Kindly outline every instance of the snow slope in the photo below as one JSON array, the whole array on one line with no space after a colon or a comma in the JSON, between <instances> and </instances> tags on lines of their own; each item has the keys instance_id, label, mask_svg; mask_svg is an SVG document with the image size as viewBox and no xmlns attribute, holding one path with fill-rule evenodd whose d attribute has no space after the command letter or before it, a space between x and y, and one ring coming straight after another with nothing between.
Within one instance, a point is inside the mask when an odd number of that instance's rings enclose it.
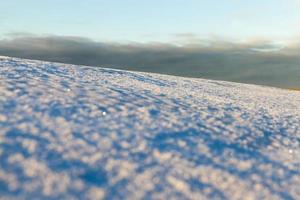
<instances>
[{"instance_id":1,"label":"snow slope","mask_svg":"<svg viewBox=\"0 0 300 200\"><path fill-rule=\"evenodd\" d=\"M33 199L47 198L54 199L62 198L71 199L200 199L300 199L300 92L266 87L218 81L195 79L81 66L25 60L14 58L0 57L0 198Z\"/></svg>"}]
</instances>

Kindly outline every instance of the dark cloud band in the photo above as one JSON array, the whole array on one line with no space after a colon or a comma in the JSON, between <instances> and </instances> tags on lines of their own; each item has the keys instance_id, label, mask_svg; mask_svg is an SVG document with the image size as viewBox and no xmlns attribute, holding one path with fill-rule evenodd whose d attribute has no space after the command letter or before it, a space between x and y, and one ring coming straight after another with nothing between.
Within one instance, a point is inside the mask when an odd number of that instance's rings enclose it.
<instances>
[{"instance_id":1,"label":"dark cloud band","mask_svg":"<svg viewBox=\"0 0 300 200\"><path fill-rule=\"evenodd\" d=\"M238 43L234 43L223 41L208 41L203 44L199 43L189 44L178 46L170 44L156 43L141 44L137 43L128 44L106 43L96 42L85 38L52 36L44 37L29 36L19 36L12 39L6 39L0 40L0 54L2 55L67 63L85 65L109 67L121 69L152 72L191 77L197 77L242 82L269 85L290 88L300 88L300 57L298 56L300 52L300 45L291 47L279 48L267 42Z\"/></svg>"}]
</instances>

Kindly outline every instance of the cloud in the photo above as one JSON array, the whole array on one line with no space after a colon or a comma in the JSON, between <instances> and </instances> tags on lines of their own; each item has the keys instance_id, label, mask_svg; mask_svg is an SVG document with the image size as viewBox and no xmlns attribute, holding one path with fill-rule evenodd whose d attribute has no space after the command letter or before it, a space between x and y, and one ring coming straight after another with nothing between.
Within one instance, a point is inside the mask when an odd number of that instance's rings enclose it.
<instances>
[{"instance_id":1,"label":"cloud","mask_svg":"<svg viewBox=\"0 0 300 200\"><path fill-rule=\"evenodd\" d=\"M300 60L299 56L300 50L300 43L285 46L272 43L271 41L258 39L241 42L228 41L220 39L212 39L200 40L196 42L179 45L167 43L113 43L97 42L86 38L76 37L48 36L42 37L31 35L18 36L0 40L0 54L2 55L25 58L59 62L75 64L108 67L130 70L143 71L183 76L192 77L197 77L241 82L284 87L300 87ZM180 35L186 37L196 38L192 35Z\"/></svg>"}]
</instances>

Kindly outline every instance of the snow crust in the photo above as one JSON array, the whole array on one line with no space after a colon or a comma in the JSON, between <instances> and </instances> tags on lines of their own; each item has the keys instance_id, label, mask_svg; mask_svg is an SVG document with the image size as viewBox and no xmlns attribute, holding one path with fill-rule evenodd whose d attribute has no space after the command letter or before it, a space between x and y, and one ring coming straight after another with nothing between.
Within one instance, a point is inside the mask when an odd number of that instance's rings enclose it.
<instances>
[{"instance_id":1,"label":"snow crust","mask_svg":"<svg viewBox=\"0 0 300 200\"><path fill-rule=\"evenodd\" d=\"M4 57L0 57L0 199L39 199L43 198L56 199L237 199L300 199L300 92L291 91L267 87L210 80L185 78L145 73L140 73L92 67L71 65Z\"/></svg>"}]
</instances>

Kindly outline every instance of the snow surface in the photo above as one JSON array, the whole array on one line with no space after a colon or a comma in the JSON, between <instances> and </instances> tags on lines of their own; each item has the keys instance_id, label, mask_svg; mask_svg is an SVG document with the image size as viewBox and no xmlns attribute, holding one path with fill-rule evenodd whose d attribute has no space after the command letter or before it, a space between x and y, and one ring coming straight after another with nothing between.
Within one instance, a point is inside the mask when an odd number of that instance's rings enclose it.
<instances>
[{"instance_id":1,"label":"snow surface","mask_svg":"<svg viewBox=\"0 0 300 200\"><path fill-rule=\"evenodd\" d=\"M106 69L94 67L78 66L4 57L0 57L0 198L33 199L47 198L56 199L189 199L300 199L300 93L298 92L266 87L226 82Z\"/></svg>"}]
</instances>

